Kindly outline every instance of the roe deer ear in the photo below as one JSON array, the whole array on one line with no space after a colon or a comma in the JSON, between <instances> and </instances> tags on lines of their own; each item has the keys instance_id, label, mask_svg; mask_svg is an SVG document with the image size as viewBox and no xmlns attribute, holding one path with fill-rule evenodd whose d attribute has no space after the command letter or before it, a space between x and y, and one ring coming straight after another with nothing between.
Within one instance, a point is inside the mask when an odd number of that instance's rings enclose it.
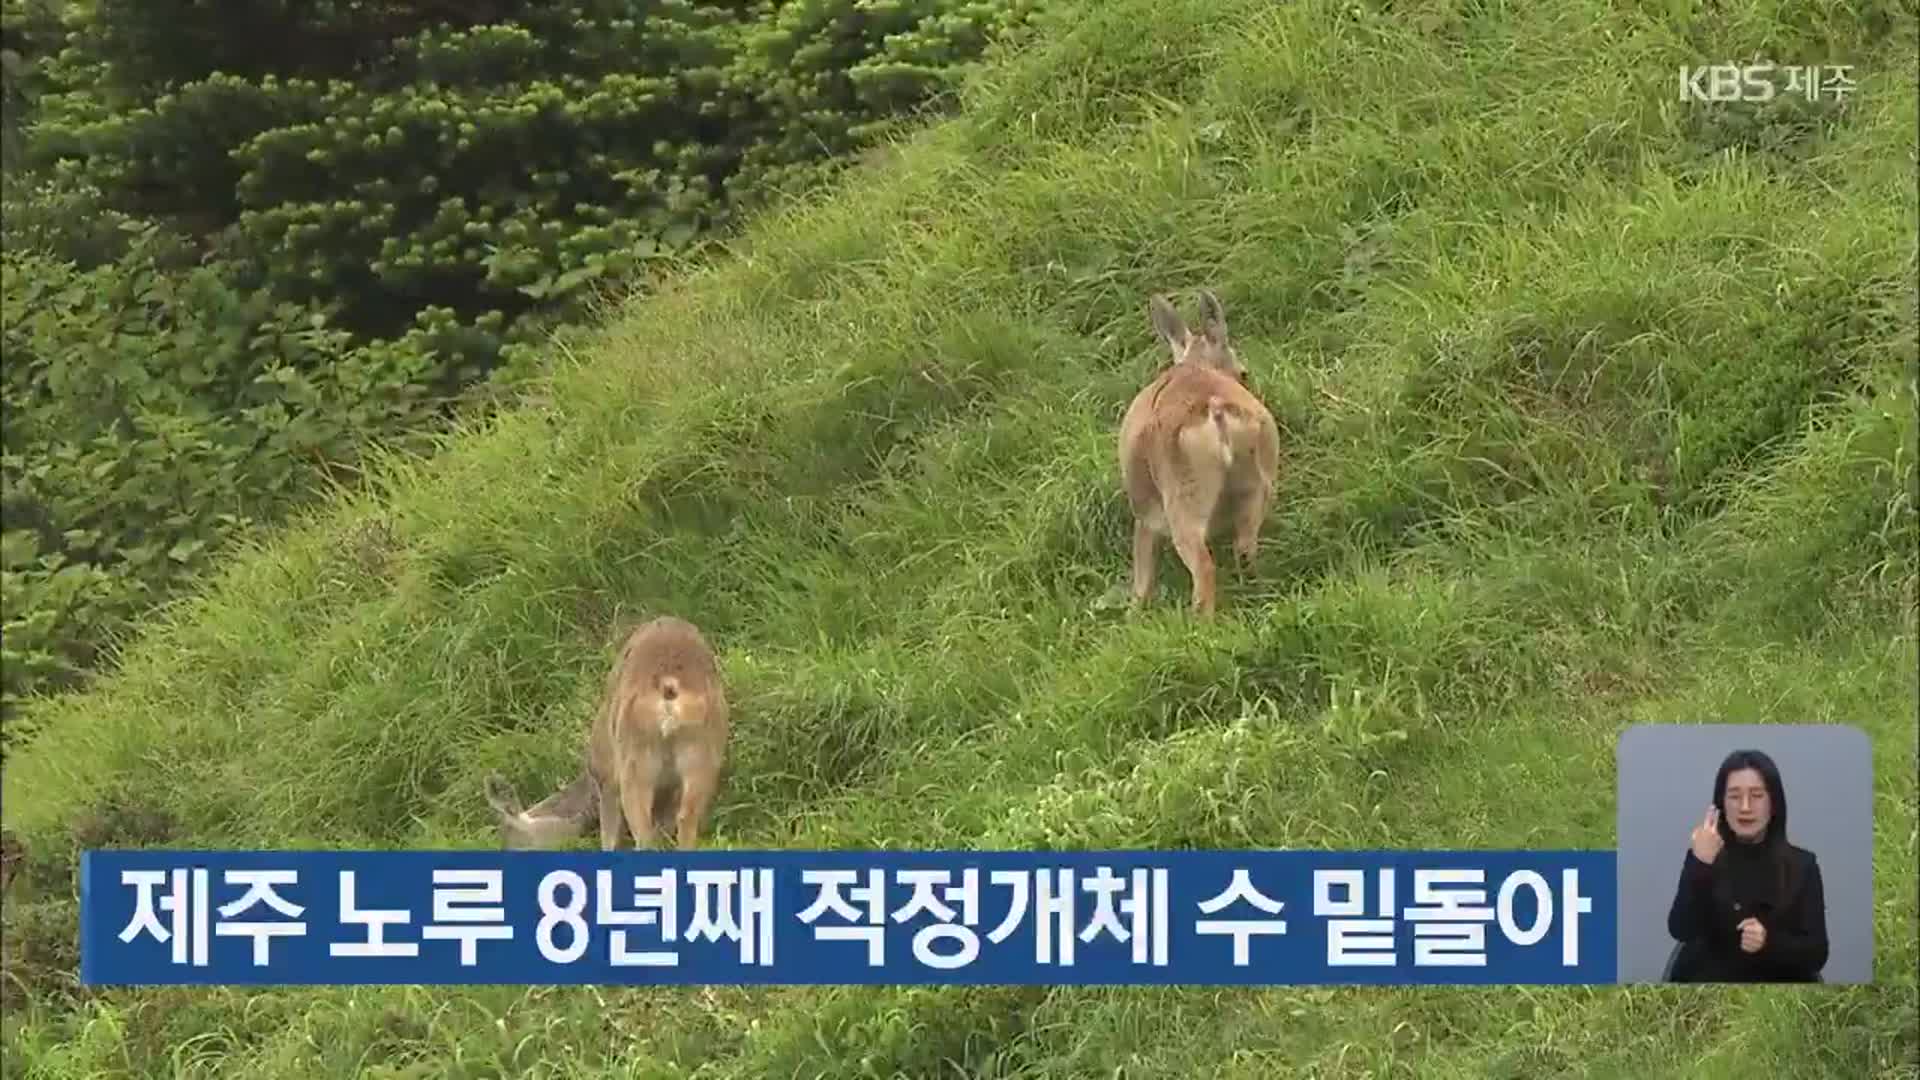
<instances>
[{"instance_id":1,"label":"roe deer ear","mask_svg":"<svg viewBox=\"0 0 1920 1080\"><path fill-rule=\"evenodd\" d=\"M1176 360L1183 354L1190 335L1185 322L1174 308L1162 295L1152 295L1149 304L1150 320L1155 330L1172 350Z\"/></svg>"},{"instance_id":2,"label":"roe deer ear","mask_svg":"<svg viewBox=\"0 0 1920 1080\"><path fill-rule=\"evenodd\" d=\"M1227 325L1223 306L1217 296L1210 290L1201 290L1200 295L1204 320L1202 330L1207 337L1217 344L1224 344L1227 339Z\"/></svg>"}]
</instances>

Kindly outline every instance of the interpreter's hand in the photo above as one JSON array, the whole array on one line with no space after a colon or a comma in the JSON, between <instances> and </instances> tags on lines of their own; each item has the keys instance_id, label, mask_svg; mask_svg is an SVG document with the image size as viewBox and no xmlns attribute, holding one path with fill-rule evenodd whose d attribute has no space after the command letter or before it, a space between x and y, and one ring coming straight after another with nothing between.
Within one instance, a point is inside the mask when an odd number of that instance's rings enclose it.
<instances>
[{"instance_id":1,"label":"interpreter's hand","mask_svg":"<svg viewBox=\"0 0 1920 1080\"><path fill-rule=\"evenodd\" d=\"M1740 934L1740 946L1742 951L1750 954L1758 952L1764 945L1766 940L1766 929L1757 919L1750 917L1737 924Z\"/></svg>"},{"instance_id":2,"label":"interpreter's hand","mask_svg":"<svg viewBox=\"0 0 1920 1080\"><path fill-rule=\"evenodd\" d=\"M1719 812L1717 808L1710 806L1702 822L1691 831L1691 850L1695 857L1704 863L1711 864L1717 857L1723 845L1723 841L1717 829Z\"/></svg>"}]
</instances>

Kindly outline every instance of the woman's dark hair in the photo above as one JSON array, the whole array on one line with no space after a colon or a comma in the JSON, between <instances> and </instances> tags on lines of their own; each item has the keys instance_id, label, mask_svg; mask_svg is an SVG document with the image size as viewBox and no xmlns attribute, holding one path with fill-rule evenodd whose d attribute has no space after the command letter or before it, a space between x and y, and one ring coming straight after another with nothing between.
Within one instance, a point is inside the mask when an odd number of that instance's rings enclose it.
<instances>
[{"instance_id":1,"label":"woman's dark hair","mask_svg":"<svg viewBox=\"0 0 1920 1080\"><path fill-rule=\"evenodd\" d=\"M1798 886L1796 864L1788 838L1788 803L1780 771L1770 756L1759 749L1734 750L1724 758L1715 774L1712 802L1718 813L1717 829L1726 847L1741 843L1734 835L1725 806L1725 790L1727 779L1736 770L1751 769L1758 774L1768 793L1770 816L1766 831L1759 843L1776 872L1777 903L1784 905Z\"/></svg>"}]
</instances>

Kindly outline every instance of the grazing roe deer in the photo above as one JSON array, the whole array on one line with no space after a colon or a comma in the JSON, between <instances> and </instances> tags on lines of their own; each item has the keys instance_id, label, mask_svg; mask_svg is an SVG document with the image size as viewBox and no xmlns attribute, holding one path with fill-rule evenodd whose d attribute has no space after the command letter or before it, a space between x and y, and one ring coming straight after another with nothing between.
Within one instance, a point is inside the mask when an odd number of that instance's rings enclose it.
<instances>
[{"instance_id":1,"label":"grazing roe deer","mask_svg":"<svg viewBox=\"0 0 1920 1080\"><path fill-rule=\"evenodd\" d=\"M1273 415L1247 387L1247 372L1229 341L1224 310L1213 292L1201 291L1205 321L1195 333L1163 296L1155 295L1149 300L1150 322L1171 350L1175 361L1135 396L1123 419L1117 440L1121 478L1135 518L1132 565L1132 606L1138 608L1152 591L1158 538L1168 536L1191 575L1193 608L1208 617L1215 608L1215 565L1207 544L1223 525L1231 523L1234 549L1242 571L1250 566L1277 477L1280 439Z\"/></svg>"},{"instance_id":2,"label":"grazing roe deer","mask_svg":"<svg viewBox=\"0 0 1920 1080\"><path fill-rule=\"evenodd\" d=\"M582 771L566 788L525 810L502 776L494 774L485 779L486 798L498 815L504 848L553 848L579 835L597 816L603 851L618 848L623 821L638 848L653 845L655 810L675 806L676 845L682 850L695 847L717 789L729 731L728 702L713 653L698 628L683 619L663 615L631 631L607 680L604 695L588 738Z\"/></svg>"}]
</instances>

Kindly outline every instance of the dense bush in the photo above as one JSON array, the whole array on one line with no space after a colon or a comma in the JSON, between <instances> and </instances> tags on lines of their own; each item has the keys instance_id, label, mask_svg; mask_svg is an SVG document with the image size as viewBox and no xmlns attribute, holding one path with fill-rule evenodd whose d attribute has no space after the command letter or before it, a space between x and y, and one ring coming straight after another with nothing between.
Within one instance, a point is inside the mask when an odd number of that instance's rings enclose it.
<instances>
[{"instance_id":1,"label":"dense bush","mask_svg":"<svg viewBox=\"0 0 1920 1080\"><path fill-rule=\"evenodd\" d=\"M108 638L241 531L277 517L372 441L422 431L488 376L527 370L543 333L583 321L595 289L732 222L743 206L813 178L937 97L958 66L1030 12L1030 0L801 0L789 3L587 0L561 5L382 2L209 5L186 0L109 0L64 11L48 0L6 0L7 177L4 716L23 694L72 682Z\"/></svg>"},{"instance_id":2,"label":"dense bush","mask_svg":"<svg viewBox=\"0 0 1920 1080\"><path fill-rule=\"evenodd\" d=\"M91 268L31 250L8 253L0 328L6 409L0 476L4 478L4 695L9 709L30 687L63 685L84 670L107 634L158 596L177 575L199 569L224 541L307 493L334 467L351 464L367 434L398 435L419 425L434 405L426 393L435 356L448 351L443 322L422 326L398 341L356 345L320 312L234 288L212 267L181 267L177 242L155 226L128 225L131 242L117 259Z\"/></svg>"},{"instance_id":3,"label":"dense bush","mask_svg":"<svg viewBox=\"0 0 1920 1080\"><path fill-rule=\"evenodd\" d=\"M24 118L31 114L45 85L45 79L36 60L58 47L63 35L59 3L55 0L0 0L0 167L11 168L22 154Z\"/></svg>"},{"instance_id":4,"label":"dense bush","mask_svg":"<svg viewBox=\"0 0 1920 1080\"><path fill-rule=\"evenodd\" d=\"M55 66L71 91L47 95L32 147L36 162L67 162L122 210L194 222L282 299L337 303L344 326L368 335L394 334L426 306L447 306L469 325L486 313L561 309L593 280L623 273L730 217L730 205L860 144L939 90L947 68L979 51L988 33L1026 10L1023 0L866 4L851 0L766 4L585 1L554 7L404 3L345 8L260 5L242 28L228 12L181 0L163 3L108 0Z\"/></svg>"}]
</instances>

